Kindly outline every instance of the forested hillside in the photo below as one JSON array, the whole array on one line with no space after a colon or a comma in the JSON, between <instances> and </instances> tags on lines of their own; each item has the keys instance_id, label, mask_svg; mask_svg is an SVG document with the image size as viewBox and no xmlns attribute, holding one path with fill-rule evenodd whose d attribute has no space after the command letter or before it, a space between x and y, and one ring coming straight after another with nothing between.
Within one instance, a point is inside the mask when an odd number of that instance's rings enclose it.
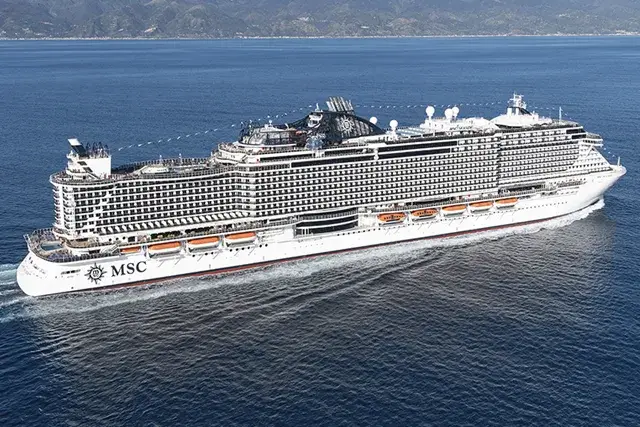
<instances>
[{"instance_id":1,"label":"forested hillside","mask_svg":"<svg viewBox=\"0 0 640 427\"><path fill-rule=\"evenodd\" d=\"M323 36L332 37L355 36L396 36L522 34L602 34L640 32L640 1L634 0L339 0L53 0L0 0L0 37L10 38L67 37L201 37L207 38L271 36Z\"/></svg>"}]
</instances>

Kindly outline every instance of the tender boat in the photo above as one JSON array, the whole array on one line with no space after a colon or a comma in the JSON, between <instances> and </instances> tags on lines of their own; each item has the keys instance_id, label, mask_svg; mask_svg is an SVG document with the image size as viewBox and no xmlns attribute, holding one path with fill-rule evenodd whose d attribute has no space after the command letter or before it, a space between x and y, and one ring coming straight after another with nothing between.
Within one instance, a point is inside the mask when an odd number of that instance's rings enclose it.
<instances>
[{"instance_id":1,"label":"tender boat","mask_svg":"<svg viewBox=\"0 0 640 427\"><path fill-rule=\"evenodd\" d=\"M213 248L219 246L220 242L220 238L216 236L211 236L213 237L208 237L189 240L187 243L187 247L191 250L197 250Z\"/></svg>"},{"instance_id":2,"label":"tender boat","mask_svg":"<svg viewBox=\"0 0 640 427\"><path fill-rule=\"evenodd\" d=\"M400 212L396 212L394 213L390 213L380 214L377 216L378 220L381 224L391 224L404 222L406 218L406 214Z\"/></svg>"},{"instance_id":3,"label":"tender boat","mask_svg":"<svg viewBox=\"0 0 640 427\"><path fill-rule=\"evenodd\" d=\"M466 205L462 204L458 205L451 205L443 207L442 210L443 215L448 216L458 215L463 214L466 210Z\"/></svg>"},{"instance_id":4,"label":"tender boat","mask_svg":"<svg viewBox=\"0 0 640 427\"><path fill-rule=\"evenodd\" d=\"M423 209L415 210L411 212L411 216L413 220L420 220L433 218L438 215L438 210L433 208L426 208L428 209Z\"/></svg>"},{"instance_id":5,"label":"tender boat","mask_svg":"<svg viewBox=\"0 0 640 427\"><path fill-rule=\"evenodd\" d=\"M489 210L493 206L493 202L491 201L482 201L484 202L479 202L471 203L469 206L470 211L473 212L481 212Z\"/></svg>"},{"instance_id":6,"label":"tender boat","mask_svg":"<svg viewBox=\"0 0 640 427\"><path fill-rule=\"evenodd\" d=\"M230 245L249 243L254 242L257 238L256 232L245 232L241 233L232 234L225 236L225 241Z\"/></svg>"},{"instance_id":7,"label":"tender boat","mask_svg":"<svg viewBox=\"0 0 640 427\"><path fill-rule=\"evenodd\" d=\"M519 199L517 198L504 198L506 199L502 199L496 200L495 205L499 208L509 208L514 206L518 203Z\"/></svg>"},{"instance_id":8,"label":"tender boat","mask_svg":"<svg viewBox=\"0 0 640 427\"><path fill-rule=\"evenodd\" d=\"M181 250L181 246L180 242L170 242L166 243L156 244L148 246L148 252L150 256L170 254L179 252Z\"/></svg>"},{"instance_id":9,"label":"tender boat","mask_svg":"<svg viewBox=\"0 0 640 427\"><path fill-rule=\"evenodd\" d=\"M138 253L140 252L141 248L140 246L134 246L132 247L128 247L120 249L120 253L125 255L129 255L133 254Z\"/></svg>"}]
</instances>

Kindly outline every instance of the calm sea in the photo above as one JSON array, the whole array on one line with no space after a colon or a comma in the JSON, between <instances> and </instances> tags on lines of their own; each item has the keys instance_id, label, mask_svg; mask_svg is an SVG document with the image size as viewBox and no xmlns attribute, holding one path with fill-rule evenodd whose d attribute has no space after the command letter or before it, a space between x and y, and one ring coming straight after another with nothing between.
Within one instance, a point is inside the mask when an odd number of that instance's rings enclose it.
<instances>
[{"instance_id":1,"label":"calm sea","mask_svg":"<svg viewBox=\"0 0 640 427\"><path fill-rule=\"evenodd\" d=\"M640 130L640 38L503 38L445 39L163 41L0 41L0 425L8 426L342 425L543 425L640 425L640 225L638 137ZM352 99L360 114L406 125L422 121L425 104L460 105L462 115L497 116L514 90L525 95L531 108L549 116L562 113L605 137L605 154L614 161L620 155L629 172L607 195L603 204L546 225L431 243L417 243L298 262L234 275L176 281L165 285L114 292L35 299L22 295L15 282L16 266L26 252L22 234L52 223L52 197L47 176L64 167L68 136L110 145L116 163L176 156L206 156L218 142L235 138L241 120L293 120L332 94Z\"/></svg>"}]
</instances>

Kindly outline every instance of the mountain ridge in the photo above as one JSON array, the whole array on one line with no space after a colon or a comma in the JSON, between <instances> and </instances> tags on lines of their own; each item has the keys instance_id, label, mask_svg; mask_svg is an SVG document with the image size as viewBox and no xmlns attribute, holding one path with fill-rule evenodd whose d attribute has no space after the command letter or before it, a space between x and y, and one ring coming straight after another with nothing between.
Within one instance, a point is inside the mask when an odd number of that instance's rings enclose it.
<instances>
[{"instance_id":1,"label":"mountain ridge","mask_svg":"<svg viewBox=\"0 0 640 427\"><path fill-rule=\"evenodd\" d=\"M609 34L640 33L640 4L632 0L513 0L508 3L498 0L374 0L369 2L361 0L210 0L0 0L0 38L223 38L246 37L368 37L393 36L531 35L568 34Z\"/></svg>"}]
</instances>

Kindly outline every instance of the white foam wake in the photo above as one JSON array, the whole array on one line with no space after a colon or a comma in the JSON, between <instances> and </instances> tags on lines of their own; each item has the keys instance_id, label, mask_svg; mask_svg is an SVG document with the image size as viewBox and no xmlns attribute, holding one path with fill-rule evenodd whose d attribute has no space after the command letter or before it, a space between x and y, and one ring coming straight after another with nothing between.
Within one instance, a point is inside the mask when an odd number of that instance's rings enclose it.
<instances>
[{"instance_id":1,"label":"white foam wake","mask_svg":"<svg viewBox=\"0 0 640 427\"><path fill-rule=\"evenodd\" d=\"M604 202L600 201L590 207L566 216L539 223L442 239L427 240L400 244L330 256L326 256L275 265L267 268L251 270L244 272L206 278L179 279L169 284L110 291L63 295L38 299L24 296L19 297L0 294L0 308L4 308L22 303L21 309L13 313L4 313L0 319L0 323L25 318L36 318L55 315L93 311L117 305L134 303L162 298L175 294L200 292L227 286L239 286L246 284L277 282L286 279L300 280L318 273L336 268L342 270L349 265L359 265L358 270L364 270L369 265L390 264L424 257L424 252L419 249L463 246L487 240L493 240L512 235L529 234L545 229L556 229L585 218L591 213L604 207ZM0 266L0 278L3 273L1 267L12 272L15 284L15 265Z\"/></svg>"},{"instance_id":2,"label":"white foam wake","mask_svg":"<svg viewBox=\"0 0 640 427\"><path fill-rule=\"evenodd\" d=\"M4 309L11 306L16 304L29 302L32 298L23 294L19 291L14 291L12 296L4 295L0 301L0 309Z\"/></svg>"},{"instance_id":3,"label":"white foam wake","mask_svg":"<svg viewBox=\"0 0 640 427\"><path fill-rule=\"evenodd\" d=\"M0 272L9 271L16 271L19 264L0 264Z\"/></svg>"},{"instance_id":4,"label":"white foam wake","mask_svg":"<svg viewBox=\"0 0 640 427\"><path fill-rule=\"evenodd\" d=\"M0 287L2 287L15 284L16 279L16 275L18 264L0 264Z\"/></svg>"}]
</instances>

